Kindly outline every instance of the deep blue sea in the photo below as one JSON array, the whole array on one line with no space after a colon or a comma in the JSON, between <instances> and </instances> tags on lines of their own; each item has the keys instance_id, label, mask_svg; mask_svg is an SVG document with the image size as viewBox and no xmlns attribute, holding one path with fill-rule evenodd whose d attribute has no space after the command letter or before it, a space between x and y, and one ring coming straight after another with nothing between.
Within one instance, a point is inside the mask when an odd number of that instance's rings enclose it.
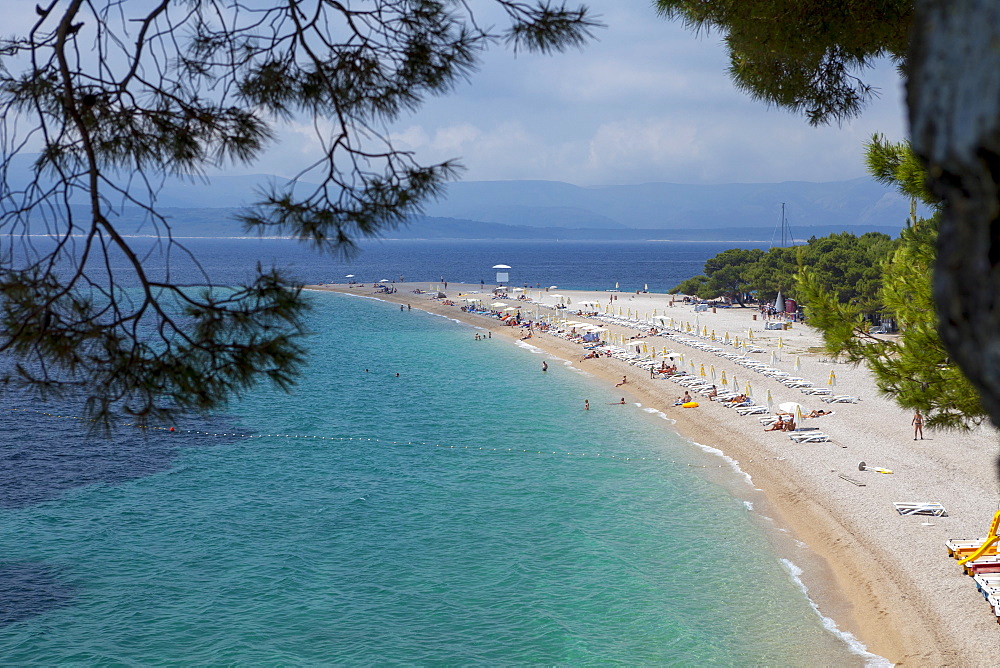
<instances>
[{"instance_id":1,"label":"deep blue sea","mask_svg":"<svg viewBox=\"0 0 1000 668\"><path fill-rule=\"evenodd\" d=\"M472 328L448 319L359 297L312 292L310 365L292 395L262 387L221 414L182 420L173 432L120 427L110 441L90 436L70 406L8 402L0 430L0 665L652 665L799 666L863 664L865 658L829 629L772 545L767 521L751 509L752 487L723 458L678 437L662 417L634 405L611 405L610 390L578 371L550 360L548 373L540 373L540 352L497 339L475 342ZM666 288L700 270L705 259L726 247L706 244L486 243L383 242L348 263L307 255L284 241L213 241L191 243L208 271L236 280L258 259L286 267L308 283L327 282L352 272L360 279L479 281L495 263L512 265L511 280L576 288Z\"/></svg>"}]
</instances>

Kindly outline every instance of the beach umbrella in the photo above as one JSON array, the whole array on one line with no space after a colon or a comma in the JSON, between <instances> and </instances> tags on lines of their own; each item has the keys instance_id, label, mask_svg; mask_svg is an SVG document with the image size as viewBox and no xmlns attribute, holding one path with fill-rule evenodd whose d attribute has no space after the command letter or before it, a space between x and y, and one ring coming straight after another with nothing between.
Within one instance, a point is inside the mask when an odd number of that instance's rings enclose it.
<instances>
[{"instance_id":1,"label":"beach umbrella","mask_svg":"<svg viewBox=\"0 0 1000 668\"><path fill-rule=\"evenodd\" d=\"M644 353L648 353L647 343L644 340L643 345L643 351Z\"/></svg>"},{"instance_id":2,"label":"beach umbrella","mask_svg":"<svg viewBox=\"0 0 1000 668\"><path fill-rule=\"evenodd\" d=\"M828 384L831 386L836 386L836 377L835 373L832 369L829 377Z\"/></svg>"},{"instance_id":3,"label":"beach umbrella","mask_svg":"<svg viewBox=\"0 0 1000 668\"><path fill-rule=\"evenodd\" d=\"M630 318L632 317L632 313L630 308L628 309L627 310L627 317Z\"/></svg>"},{"instance_id":4,"label":"beach umbrella","mask_svg":"<svg viewBox=\"0 0 1000 668\"><path fill-rule=\"evenodd\" d=\"M655 318L657 315L657 309L653 309L653 311L652 313Z\"/></svg>"},{"instance_id":5,"label":"beach umbrella","mask_svg":"<svg viewBox=\"0 0 1000 668\"><path fill-rule=\"evenodd\" d=\"M716 335L714 329L712 329L710 337L712 341L715 341L716 339Z\"/></svg>"},{"instance_id":6,"label":"beach umbrella","mask_svg":"<svg viewBox=\"0 0 1000 668\"><path fill-rule=\"evenodd\" d=\"M801 410L801 405L796 402L785 402L777 405L780 410L787 413L796 414L797 411Z\"/></svg>"},{"instance_id":7,"label":"beach umbrella","mask_svg":"<svg viewBox=\"0 0 1000 668\"><path fill-rule=\"evenodd\" d=\"M744 392L747 396L750 396L752 392L751 384L748 381L745 385Z\"/></svg>"},{"instance_id":8,"label":"beach umbrella","mask_svg":"<svg viewBox=\"0 0 1000 668\"><path fill-rule=\"evenodd\" d=\"M669 323L670 328L674 329L675 328L674 323L674 319L671 317L669 320L670 325Z\"/></svg>"},{"instance_id":9,"label":"beach umbrella","mask_svg":"<svg viewBox=\"0 0 1000 668\"><path fill-rule=\"evenodd\" d=\"M648 284L644 284L644 291L648 291Z\"/></svg>"},{"instance_id":10,"label":"beach umbrella","mask_svg":"<svg viewBox=\"0 0 1000 668\"><path fill-rule=\"evenodd\" d=\"M740 392L740 388L738 382L738 381L734 375L733 380L733 391L738 393Z\"/></svg>"},{"instance_id":11,"label":"beach umbrella","mask_svg":"<svg viewBox=\"0 0 1000 668\"><path fill-rule=\"evenodd\" d=\"M703 362L700 366L700 374L702 377L706 377L707 374L706 373L705 368Z\"/></svg>"},{"instance_id":12,"label":"beach umbrella","mask_svg":"<svg viewBox=\"0 0 1000 668\"><path fill-rule=\"evenodd\" d=\"M703 326L702 331L702 336L707 337L708 335L708 333L707 326Z\"/></svg>"},{"instance_id":13,"label":"beach umbrella","mask_svg":"<svg viewBox=\"0 0 1000 668\"><path fill-rule=\"evenodd\" d=\"M753 337L752 329L748 329L748 339L752 341Z\"/></svg>"},{"instance_id":14,"label":"beach umbrella","mask_svg":"<svg viewBox=\"0 0 1000 668\"><path fill-rule=\"evenodd\" d=\"M727 345L730 341L729 333L727 332L725 332L723 340Z\"/></svg>"},{"instance_id":15,"label":"beach umbrella","mask_svg":"<svg viewBox=\"0 0 1000 668\"><path fill-rule=\"evenodd\" d=\"M777 357L776 352L772 351L770 359L770 365L774 367L777 362Z\"/></svg>"},{"instance_id":16,"label":"beach umbrella","mask_svg":"<svg viewBox=\"0 0 1000 668\"><path fill-rule=\"evenodd\" d=\"M721 383L724 385L728 385L727 377L726 376L726 372L723 370L721 374Z\"/></svg>"},{"instance_id":17,"label":"beach umbrella","mask_svg":"<svg viewBox=\"0 0 1000 668\"><path fill-rule=\"evenodd\" d=\"M779 337L777 346L779 350L783 348L783 341L782 337Z\"/></svg>"},{"instance_id":18,"label":"beach umbrella","mask_svg":"<svg viewBox=\"0 0 1000 668\"><path fill-rule=\"evenodd\" d=\"M772 395L770 390L768 390L767 393L765 402L768 414L772 411Z\"/></svg>"},{"instance_id":19,"label":"beach umbrella","mask_svg":"<svg viewBox=\"0 0 1000 668\"><path fill-rule=\"evenodd\" d=\"M800 357L796 356L794 367L795 370L798 371L801 369L801 364Z\"/></svg>"},{"instance_id":20,"label":"beach umbrella","mask_svg":"<svg viewBox=\"0 0 1000 668\"><path fill-rule=\"evenodd\" d=\"M713 364L710 367L710 377L713 382L717 381L716 380L716 370Z\"/></svg>"}]
</instances>

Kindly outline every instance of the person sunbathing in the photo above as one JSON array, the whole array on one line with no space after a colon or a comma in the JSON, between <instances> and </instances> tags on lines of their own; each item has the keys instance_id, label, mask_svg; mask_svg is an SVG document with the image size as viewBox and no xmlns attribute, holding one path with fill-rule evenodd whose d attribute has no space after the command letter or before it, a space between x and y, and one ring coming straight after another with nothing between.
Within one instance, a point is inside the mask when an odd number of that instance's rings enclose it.
<instances>
[{"instance_id":1,"label":"person sunbathing","mask_svg":"<svg viewBox=\"0 0 1000 668\"><path fill-rule=\"evenodd\" d=\"M832 413L832 411L826 411L821 409L819 410L813 410L810 414L804 417L810 418L814 418L823 416L828 415Z\"/></svg>"},{"instance_id":2,"label":"person sunbathing","mask_svg":"<svg viewBox=\"0 0 1000 668\"><path fill-rule=\"evenodd\" d=\"M708 395L709 400L714 401L717 396L718 396L718 392L716 386L712 385L711 389L708 394L707 397Z\"/></svg>"},{"instance_id":3,"label":"person sunbathing","mask_svg":"<svg viewBox=\"0 0 1000 668\"><path fill-rule=\"evenodd\" d=\"M796 425L793 418L789 417L789 419L784 421L783 425L783 431L790 432L795 431Z\"/></svg>"},{"instance_id":4,"label":"person sunbathing","mask_svg":"<svg viewBox=\"0 0 1000 668\"><path fill-rule=\"evenodd\" d=\"M778 418L770 427L763 430L764 432L779 431L785 431L785 422L781 416L778 416Z\"/></svg>"}]
</instances>

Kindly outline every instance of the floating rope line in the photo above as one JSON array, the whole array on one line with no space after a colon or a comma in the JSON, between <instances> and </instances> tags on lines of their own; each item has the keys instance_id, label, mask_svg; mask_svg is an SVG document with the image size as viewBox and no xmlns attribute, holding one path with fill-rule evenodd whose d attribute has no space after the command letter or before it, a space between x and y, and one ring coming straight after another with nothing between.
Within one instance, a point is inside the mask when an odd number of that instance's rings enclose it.
<instances>
[{"instance_id":1,"label":"floating rope line","mask_svg":"<svg viewBox=\"0 0 1000 668\"><path fill-rule=\"evenodd\" d=\"M233 437L246 439L275 438L345 442L353 441L396 445L419 446L453 450L469 450L489 452L503 452L569 456L630 462L635 461L675 461L657 457L628 456L593 452L573 452L554 450L550 451L546 450L510 448L482 446L460 446L426 442L400 441L392 441L376 438L319 436L319 435L219 433L206 431L177 429L173 427L150 426L127 422L118 422L120 426L182 434L216 437ZM54 418L94 422L95 420L78 416L64 415L39 410L11 408L12 412L34 413Z\"/></svg>"}]
</instances>

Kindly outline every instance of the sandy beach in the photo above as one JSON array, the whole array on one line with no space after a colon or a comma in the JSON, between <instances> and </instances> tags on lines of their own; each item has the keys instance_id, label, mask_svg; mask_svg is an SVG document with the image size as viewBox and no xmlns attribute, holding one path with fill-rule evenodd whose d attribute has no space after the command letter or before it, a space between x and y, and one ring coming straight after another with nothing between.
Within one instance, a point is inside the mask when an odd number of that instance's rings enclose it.
<instances>
[{"instance_id":1,"label":"sandy beach","mask_svg":"<svg viewBox=\"0 0 1000 668\"><path fill-rule=\"evenodd\" d=\"M794 443L782 432L765 432L756 416L739 416L736 411L696 394L697 409L674 406L684 387L615 358L581 359L586 352L580 345L547 333L537 333L525 342L572 364L613 388L626 375L629 381L617 389L634 403L661 411L675 422L671 427L689 440L721 450L752 478L752 492L764 498L753 506L764 522L774 522L775 549L803 565L802 549L809 552L801 578L822 614L859 639L871 652L902 665L994 666L1000 651L1000 625L973 582L947 554L944 544L947 539L984 536L1000 499L996 462L1000 438L990 426L969 433L925 432L923 440L914 440L910 412L879 396L868 370L830 360L822 350L818 333L799 322L784 330L770 330L754 308L735 308L699 311L669 295L531 289L501 301L520 308L525 319L552 316L603 326L605 337L661 358L666 348L682 368L697 373L715 368L720 390L750 383L758 404L769 390L773 405L795 401L809 410L833 410L834 414L800 421L801 427L815 427L830 436L830 442ZM527 330L505 326L499 319L461 311L466 299L481 299L486 306L496 302L489 286L449 284L445 292L454 305L431 297L441 285L403 283L394 294L382 294L373 286L323 285L309 288L375 297L461 320L492 332L492 337L521 339ZM695 327L716 335L719 347L736 352L720 342L726 337L752 341L762 352L748 355L835 393L858 397L858 403L828 404L727 359L677 340L693 337ZM668 336L647 336L636 342L639 328L614 325L576 314L585 300L601 304L588 310L607 313L607 306L644 318L658 317L685 331ZM948 516L900 516L893 502L940 502ZM893 471L889 474L858 470L861 462ZM742 476L733 475L732 486L745 485Z\"/></svg>"}]
</instances>

